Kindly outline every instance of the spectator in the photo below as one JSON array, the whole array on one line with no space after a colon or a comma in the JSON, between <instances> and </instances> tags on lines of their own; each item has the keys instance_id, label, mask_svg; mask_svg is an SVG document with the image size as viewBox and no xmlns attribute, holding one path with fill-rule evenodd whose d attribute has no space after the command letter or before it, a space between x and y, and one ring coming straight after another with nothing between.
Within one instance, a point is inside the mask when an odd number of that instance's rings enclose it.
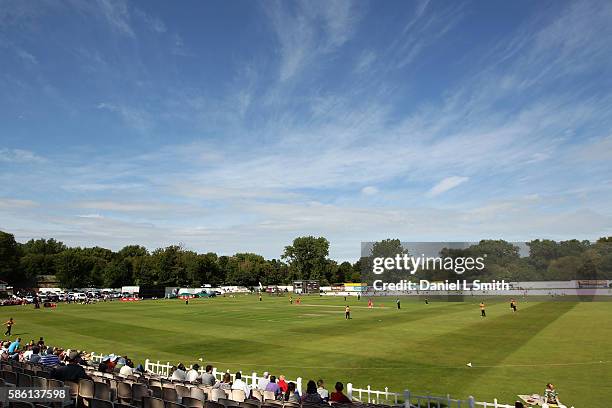
<instances>
[{"instance_id":1,"label":"spectator","mask_svg":"<svg viewBox=\"0 0 612 408\"><path fill-rule=\"evenodd\" d=\"M293 382L289 382L288 385L287 390L285 393L284 400L287 402L293 402L300 403L301 401L299 393L296 390L296 384Z\"/></svg>"},{"instance_id":2,"label":"spectator","mask_svg":"<svg viewBox=\"0 0 612 408\"><path fill-rule=\"evenodd\" d=\"M45 355L41 356L40 361L39 359L40 364L47 366L55 366L60 364L60 361L59 356L60 352L58 348L56 351L53 347L49 346Z\"/></svg>"},{"instance_id":3,"label":"spectator","mask_svg":"<svg viewBox=\"0 0 612 408\"><path fill-rule=\"evenodd\" d=\"M197 363L193 365L189 371L187 371L185 380L188 382L193 383L198 381L199 373L198 371L200 367Z\"/></svg>"},{"instance_id":4,"label":"spectator","mask_svg":"<svg viewBox=\"0 0 612 408\"><path fill-rule=\"evenodd\" d=\"M231 377L229 373L224 373L222 381L216 383L213 387L215 389L230 390L232 387Z\"/></svg>"},{"instance_id":5,"label":"spectator","mask_svg":"<svg viewBox=\"0 0 612 408\"><path fill-rule=\"evenodd\" d=\"M268 373L267 371L263 373L263 377L259 379L257 386L257 389L263 391L265 391L267 386L269 383L270 382L269 377L269 371Z\"/></svg>"},{"instance_id":6,"label":"spectator","mask_svg":"<svg viewBox=\"0 0 612 408\"><path fill-rule=\"evenodd\" d=\"M133 366L133 362L129 359L128 360L127 358L125 366L124 364L119 371L119 374L123 376L130 376L134 374Z\"/></svg>"},{"instance_id":7,"label":"spectator","mask_svg":"<svg viewBox=\"0 0 612 408\"><path fill-rule=\"evenodd\" d=\"M313 380L309 380L307 384L306 392L302 399L302 403L320 404L325 402L321 396L318 392L317 385Z\"/></svg>"},{"instance_id":8,"label":"spectator","mask_svg":"<svg viewBox=\"0 0 612 408\"><path fill-rule=\"evenodd\" d=\"M11 355L12 355L18 352L20 346L21 340L22 339L18 337L14 342L12 342L8 348L8 354Z\"/></svg>"},{"instance_id":9,"label":"spectator","mask_svg":"<svg viewBox=\"0 0 612 408\"><path fill-rule=\"evenodd\" d=\"M118 357L113 354L111 354L108 362L107 361L108 368L109 369L107 369L109 373L113 373L117 364Z\"/></svg>"},{"instance_id":10,"label":"spectator","mask_svg":"<svg viewBox=\"0 0 612 408\"><path fill-rule=\"evenodd\" d=\"M51 378L56 379L62 381L72 381L77 382L81 379L86 379L90 378L86 374L84 368L77 363L79 359L79 353L73 350L68 357L68 364L64 366L60 366L52 370L51 374Z\"/></svg>"},{"instance_id":11,"label":"spectator","mask_svg":"<svg viewBox=\"0 0 612 408\"><path fill-rule=\"evenodd\" d=\"M29 361L32 363L39 363L41 358L40 354L40 350L39 346L34 346L32 349L32 353L29 357Z\"/></svg>"},{"instance_id":12,"label":"spectator","mask_svg":"<svg viewBox=\"0 0 612 408\"><path fill-rule=\"evenodd\" d=\"M319 379L317 382L317 391L318 393L325 402L327 402L329 399L329 393L327 389L325 387L323 379Z\"/></svg>"},{"instance_id":13,"label":"spectator","mask_svg":"<svg viewBox=\"0 0 612 408\"><path fill-rule=\"evenodd\" d=\"M109 365L110 357L106 356L107 357L104 357L98 366L98 371L102 372L103 373L108 373L109 371Z\"/></svg>"},{"instance_id":14,"label":"spectator","mask_svg":"<svg viewBox=\"0 0 612 408\"><path fill-rule=\"evenodd\" d=\"M282 390L281 392L279 385L276 382L276 378L275 376L271 376L269 380L269 382L264 391L269 391L274 392L275 397L277 397L281 394Z\"/></svg>"},{"instance_id":15,"label":"spectator","mask_svg":"<svg viewBox=\"0 0 612 408\"><path fill-rule=\"evenodd\" d=\"M552 383L548 383L545 390L544 395L544 402L547 404L555 404L559 406L560 407L565 407L559 400L558 393Z\"/></svg>"},{"instance_id":16,"label":"spectator","mask_svg":"<svg viewBox=\"0 0 612 408\"><path fill-rule=\"evenodd\" d=\"M285 382L285 378L284 374L279 376L278 385L280 389L283 393L286 393L288 389L288 385L286 381Z\"/></svg>"},{"instance_id":17,"label":"spectator","mask_svg":"<svg viewBox=\"0 0 612 408\"><path fill-rule=\"evenodd\" d=\"M186 374L185 367L182 363L179 363L178 367L173 371L171 378L171 380L174 380L185 381Z\"/></svg>"},{"instance_id":18,"label":"spectator","mask_svg":"<svg viewBox=\"0 0 612 408\"><path fill-rule=\"evenodd\" d=\"M45 344L44 339L43 337L40 337L38 342L37 344L39 348L43 348Z\"/></svg>"},{"instance_id":19,"label":"spectator","mask_svg":"<svg viewBox=\"0 0 612 408\"><path fill-rule=\"evenodd\" d=\"M240 371L235 374L235 379L231 387L232 390L243 390L245 394L245 398L249 399L251 391L249 386L242 380Z\"/></svg>"},{"instance_id":20,"label":"spectator","mask_svg":"<svg viewBox=\"0 0 612 408\"><path fill-rule=\"evenodd\" d=\"M215 385L216 381L215 377L212 373L213 369L212 365L207 365L205 369L205 373L202 374L201 379L201 383L206 386L211 386Z\"/></svg>"},{"instance_id":21,"label":"spectator","mask_svg":"<svg viewBox=\"0 0 612 408\"><path fill-rule=\"evenodd\" d=\"M352 403L352 402L348 397L343 394L343 385L340 381L335 384L335 391L331 393L330 399L330 402L345 403Z\"/></svg>"}]
</instances>

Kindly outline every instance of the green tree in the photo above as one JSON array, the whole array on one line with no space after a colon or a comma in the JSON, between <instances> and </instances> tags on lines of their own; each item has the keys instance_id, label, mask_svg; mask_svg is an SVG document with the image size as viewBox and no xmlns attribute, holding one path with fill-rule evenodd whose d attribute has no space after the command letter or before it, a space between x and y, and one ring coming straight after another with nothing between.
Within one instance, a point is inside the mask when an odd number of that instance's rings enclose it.
<instances>
[{"instance_id":1,"label":"green tree","mask_svg":"<svg viewBox=\"0 0 612 408\"><path fill-rule=\"evenodd\" d=\"M19 261L21 253L19 246L12 234L0 231L0 278L8 283L17 286L22 284L21 274L19 268Z\"/></svg>"},{"instance_id":2,"label":"green tree","mask_svg":"<svg viewBox=\"0 0 612 408\"><path fill-rule=\"evenodd\" d=\"M306 279L321 280L325 275L326 268L329 252L329 241L323 237L306 236L295 238L292 245L286 246L282 259L287 261L295 277L299 279Z\"/></svg>"}]
</instances>

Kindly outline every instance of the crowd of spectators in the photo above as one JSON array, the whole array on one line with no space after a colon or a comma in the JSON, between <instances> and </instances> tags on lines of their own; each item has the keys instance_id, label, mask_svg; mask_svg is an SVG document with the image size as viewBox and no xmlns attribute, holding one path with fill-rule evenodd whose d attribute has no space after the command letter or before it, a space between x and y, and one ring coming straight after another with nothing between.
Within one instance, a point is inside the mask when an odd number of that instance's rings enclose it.
<instances>
[{"instance_id":1,"label":"crowd of spectators","mask_svg":"<svg viewBox=\"0 0 612 408\"><path fill-rule=\"evenodd\" d=\"M252 386L243 380L241 372L236 373L233 380L229 373L225 373L221 380L217 380L213 374L213 365L207 365L203 373L200 373L200 367L197 363L187 369L184 364L180 363L171 369L169 377L173 380L210 386L214 389L231 390L239 390L243 391L247 399L254 398L253 389L257 390L260 394L273 395L274 399L289 402L316 404L332 402L345 403L352 402L343 392L344 385L340 382L335 383L334 391L330 393L325 387L324 381L320 378L316 383L312 380L308 381L305 392L301 394L294 382L287 382L284 375L275 376L266 371L256 385ZM83 351L67 349L47 345L42 336L38 341L32 340L24 345L22 338L18 337L12 341L0 341L0 361L6 361L11 360L34 363L53 368L50 377L64 381L77 381L83 378L88 378L83 366L94 365L91 360L91 355ZM104 373L114 373L126 377L136 374L146 372L141 364L135 367L133 361L126 356L110 354L104 357L97 367L97 371Z\"/></svg>"}]
</instances>

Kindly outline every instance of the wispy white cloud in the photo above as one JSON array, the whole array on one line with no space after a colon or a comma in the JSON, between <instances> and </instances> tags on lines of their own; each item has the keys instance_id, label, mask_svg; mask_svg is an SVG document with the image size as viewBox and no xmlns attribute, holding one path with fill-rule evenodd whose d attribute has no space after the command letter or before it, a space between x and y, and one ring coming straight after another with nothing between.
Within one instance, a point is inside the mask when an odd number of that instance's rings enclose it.
<instances>
[{"instance_id":1,"label":"wispy white cloud","mask_svg":"<svg viewBox=\"0 0 612 408\"><path fill-rule=\"evenodd\" d=\"M22 149L18 149L0 148L0 162L13 163L41 163L45 161L44 158L29 150Z\"/></svg>"},{"instance_id":2,"label":"wispy white cloud","mask_svg":"<svg viewBox=\"0 0 612 408\"><path fill-rule=\"evenodd\" d=\"M464 183L470 179L467 177L456 176L452 176L443 179L435 185L428 191L427 195L430 197L434 197L455 188Z\"/></svg>"}]
</instances>

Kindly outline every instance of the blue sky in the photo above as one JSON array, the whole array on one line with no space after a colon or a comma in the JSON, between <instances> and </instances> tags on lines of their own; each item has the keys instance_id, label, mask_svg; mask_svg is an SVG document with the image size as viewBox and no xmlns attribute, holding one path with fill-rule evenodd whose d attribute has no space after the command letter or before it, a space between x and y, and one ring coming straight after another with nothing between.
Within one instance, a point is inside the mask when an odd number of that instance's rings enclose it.
<instances>
[{"instance_id":1,"label":"blue sky","mask_svg":"<svg viewBox=\"0 0 612 408\"><path fill-rule=\"evenodd\" d=\"M396 237L404 241L555 238L595 239L612 231L612 3L556 1L477 2L217 1L0 1L0 229L14 233L20 242L34 237L54 237L72 245L98 245L116 249L134 242L152 248L178 243L195 250L228 254L247 251L277 258L295 236L324 235L330 240L332 258L353 260L359 257L360 242Z\"/></svg>"}]
</instances>

